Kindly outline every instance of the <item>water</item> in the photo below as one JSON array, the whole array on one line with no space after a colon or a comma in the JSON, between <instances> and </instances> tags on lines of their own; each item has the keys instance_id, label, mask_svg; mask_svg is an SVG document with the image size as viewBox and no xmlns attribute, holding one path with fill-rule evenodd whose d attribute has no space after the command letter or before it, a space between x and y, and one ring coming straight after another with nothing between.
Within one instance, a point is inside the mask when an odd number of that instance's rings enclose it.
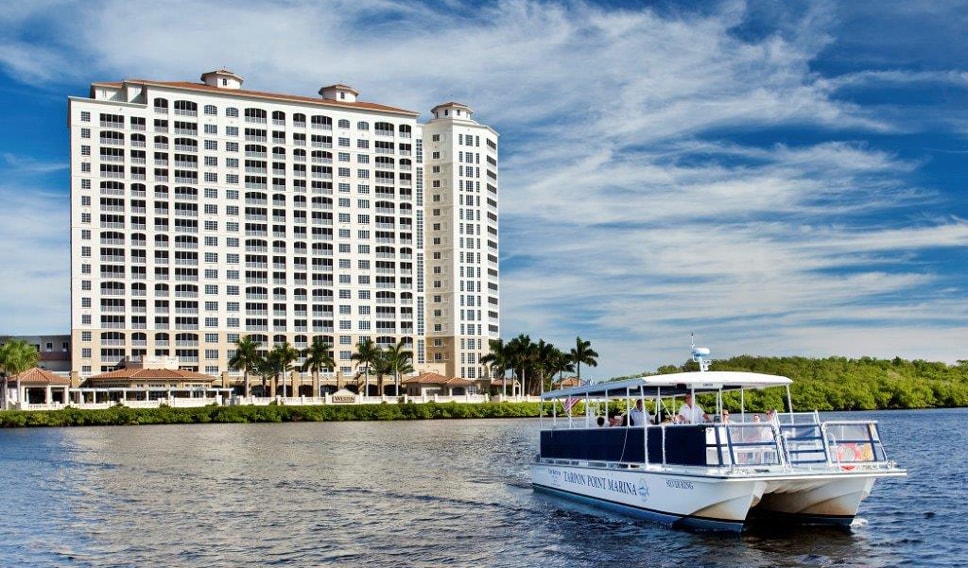
<instances>
[{"instance_id":1,"label":"water","mask_svg":"<svg viewBox=\"0 0 968 568\"><path fill-rule=\"evenodd\" d=\"M674 530L539 494L530 490L528 465L537 443L537 420L468 420L405 422L194 425L55 429L0 430L0 563L4 566L397 566L569 567L598 566L898 566L904 564L949 566L968 564L968 530L959 511L965 498L964 472L957 466L968 457L963 434L968 409L859 413L838 416L878 419L889 454L909 470L909 478L878 481L853 530L807 528L770 532L760 529L737 536Z\"/></svg>"}]
</instances>

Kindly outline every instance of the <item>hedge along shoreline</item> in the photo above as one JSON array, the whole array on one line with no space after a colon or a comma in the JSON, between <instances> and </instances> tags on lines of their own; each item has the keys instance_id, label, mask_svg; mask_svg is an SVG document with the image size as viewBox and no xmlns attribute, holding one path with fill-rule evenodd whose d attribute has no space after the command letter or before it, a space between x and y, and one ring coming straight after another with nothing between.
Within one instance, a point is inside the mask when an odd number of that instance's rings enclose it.
<instances>
[{"instance_id":1,"label":"hedge along shoreline","mask_svg":"<svg viewBox=\"0 0 968 568\"><path fill-rule=\"evenodd\" d=\"M91 410L72 408L47 411L0 411L0 428L35 427L109 426L128 425L227 423L256 423L413 420L477 418L538 418L540 402L465 403L428 403L357 405L289 406L272 404L267 406L210 406L190 408L159 407L146 409L115 406L108 409ZM551 415L551 403L544 403L544 414ZM558 414L562 410L559 403Z\"/></svg>"}]
</instances>

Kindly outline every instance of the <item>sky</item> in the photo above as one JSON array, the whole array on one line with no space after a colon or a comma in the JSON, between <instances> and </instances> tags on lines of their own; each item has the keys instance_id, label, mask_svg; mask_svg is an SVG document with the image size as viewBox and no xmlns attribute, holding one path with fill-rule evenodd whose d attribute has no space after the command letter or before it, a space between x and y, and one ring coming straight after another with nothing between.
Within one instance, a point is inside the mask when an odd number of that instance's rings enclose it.
<instances>
[{"instance_id":1,"label":"sky","mask_svg":"<svg viewBox=\"0 0 968 568\"><path fill-rule=\"evenodd\" d=\"M580 335L599 353L598 367L582 369L583 378L600 379L635 374L688 360L690 333L718 359L742 354L926 359L951 363L968 358L968 104L968 1L794 2L622 2L333 0L223 1L175 0L164 2L34 0L0 3L0 334L69 333L69 149L66 122L67 96L87 96L90 82L140 78L167 81L197 81L202 72L225 67L245 77L245 89L314 96L320 86L340 82L356 87L362 100L418 111L425 122L433 105L453 100L472 106L477 120L500 132L501 334L506 340L523 333L569 350Z\"/></svg>"}]
</instances>

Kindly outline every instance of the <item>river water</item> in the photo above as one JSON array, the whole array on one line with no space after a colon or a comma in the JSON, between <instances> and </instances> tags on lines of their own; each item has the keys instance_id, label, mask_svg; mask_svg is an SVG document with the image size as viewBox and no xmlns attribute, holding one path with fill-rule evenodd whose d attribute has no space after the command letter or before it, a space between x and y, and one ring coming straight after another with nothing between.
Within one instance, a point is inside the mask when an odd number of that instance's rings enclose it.
<instances>
[{"instance_id":1,"label":"river water","mask_svg":"<svg viewBox=\"0 0 968 568\"><path fill-rule=\"evenodd\" d=\"M964 435L968 409L839 414L830 416L878 419L889 455L909 470L908 478L878 481L851 531L810 528L772 531L763 528L737 535L699 533L675 530L531 492L528 464L537 447L537 419L146 426L0 430L0 563L4 566L369 566L388 567L485 566L489 567L730 566L952 566L968 564L968 530L962 510L965 502Z\"/></svg>"}]
</instances>

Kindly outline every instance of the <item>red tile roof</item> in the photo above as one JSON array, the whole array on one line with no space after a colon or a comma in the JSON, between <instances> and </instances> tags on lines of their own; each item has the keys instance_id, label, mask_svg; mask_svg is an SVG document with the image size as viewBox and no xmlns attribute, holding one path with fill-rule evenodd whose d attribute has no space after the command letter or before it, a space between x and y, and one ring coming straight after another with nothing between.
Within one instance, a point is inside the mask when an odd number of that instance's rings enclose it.
<instances>
[{"instance_id":1,"label":"red tile roof","mask_svg":"<svg viewBox=\"0 0 968 568\"><path fill-rule=\"evenodd\" d=\"M427 384L436 385L465 386L472 385L474 381L456 377L448 377L432 372L427 372L414 377L409 378L403 381L404 384Z\"/></svg>"},{"instance_id":2,"label":"red tile roof","mask_svg":"<svg viewBox=\"0 0 968 568\"><path fill-rule=\"evenodd\" d=\"M185 380L213 382L217 379L212 376L185 370L164 369L126 368L90 377L88 381L112 381L120 379L139 380Z\"/></svg>"},{"instance_id":3,"label":"red tile roof","mask_svg":"<svg viewBox=\"0 0 968 568\"><path fill-rule=\"evenodd\" d=\"M116 88L120 88L126 83L206 92L214 94L222 94L230 96L243 96L293 102L317 104L321 106L335 106L409 115L416 117L420 115L419 112L373 103L357 101L353 102L304 96L283 94L237 89L228 89L211 86L202 83L184 82L180 81L168 82L137 79L130 79L123 82L98 82L92 84L92 91L95 86L106 86Z\"/></svg>"},{"instance_id":4,"label":"red tile roof","mask_svg":"<svg viewBox=\"0 0 968 568\"><path fill-rule=\"evenodd\" d=\"M69 378L63 377L42 368L35 367L9 378L9 382L14 382L19 379L21 385L62 385L69 386L71 382Z\"/></svg>"}]
</instances>

